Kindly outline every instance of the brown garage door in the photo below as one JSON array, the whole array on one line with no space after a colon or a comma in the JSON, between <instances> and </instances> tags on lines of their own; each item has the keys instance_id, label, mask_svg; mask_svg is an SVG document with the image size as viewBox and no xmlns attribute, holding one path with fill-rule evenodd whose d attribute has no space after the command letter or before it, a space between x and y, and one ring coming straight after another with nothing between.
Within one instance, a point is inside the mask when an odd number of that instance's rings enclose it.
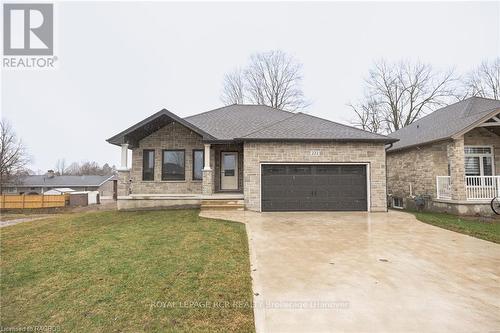
<instances>
[{"instance_id":1,"label":"brown garage door","mask_svg":"<svg viewBox=\"0 0 500 333\"><path fill-rule=\"evenodd\" d=\"M295 165L273 164L262 165L261 191L262 211L367 211L367 181L365 165L309 165L299 164Z\"/></svg>"}]
</instances>

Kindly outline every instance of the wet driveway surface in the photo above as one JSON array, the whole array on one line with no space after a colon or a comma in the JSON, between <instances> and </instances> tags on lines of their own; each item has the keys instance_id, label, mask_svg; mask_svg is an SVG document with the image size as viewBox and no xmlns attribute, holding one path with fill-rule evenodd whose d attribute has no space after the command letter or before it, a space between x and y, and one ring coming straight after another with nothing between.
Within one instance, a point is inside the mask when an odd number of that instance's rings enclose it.
<instances>
[{"instance_id":1,"label":"wet driveway surface","mask_svg":"<svg viewBox=\"0 0 500 333\"><path fill-rule=\"evenodd\" d=\"M202 212L203 216L241 221L247 224L250 239L256 308L256 325L259 332L500 332L500 245L453 232L419 222L412 215L400 212L376 213L294 213L213 212Z\"/></svg>"}]
</instances>

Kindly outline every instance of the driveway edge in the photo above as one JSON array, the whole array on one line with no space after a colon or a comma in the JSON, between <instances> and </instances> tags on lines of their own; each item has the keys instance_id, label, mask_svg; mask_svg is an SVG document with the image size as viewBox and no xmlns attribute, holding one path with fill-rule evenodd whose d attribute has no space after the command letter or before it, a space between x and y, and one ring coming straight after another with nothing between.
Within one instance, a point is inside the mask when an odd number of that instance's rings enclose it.
<instances>
[{"instance_id":1,"label":"driveway edge","mask_svg":"<svg viewBox=\"0 0 500 333\"><path fill-rule=\"evenodd\" d=\"M252 244L252 231L249 223L245 223L245 226L247 234L249 251L251 276L252 281L253 299L253 306L255 326L256 333L262 333L266 331L264 329L265 325L265 308L260 300L262 299L262 286L260 282L259 272L257 268L257 256L254 248Z\"/></svg>"}]
</instances>

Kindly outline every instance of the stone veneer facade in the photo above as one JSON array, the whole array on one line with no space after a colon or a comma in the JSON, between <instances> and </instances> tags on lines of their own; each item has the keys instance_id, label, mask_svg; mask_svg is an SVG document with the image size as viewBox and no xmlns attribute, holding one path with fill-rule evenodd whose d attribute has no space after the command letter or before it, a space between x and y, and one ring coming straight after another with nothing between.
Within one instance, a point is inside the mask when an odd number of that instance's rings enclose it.
<instances>
[{"instance_id":1,"label":"stone veneer facade","mask_svg":"<svg viewBox=\"0 0 500 333\"><path fill-rule=\"evenodd\" d=\"M439 211L445 211L462 214L483 213L490 213L489 204L479 204L475 202L467 202L465 184L465 159L464 146L493 146L495 170L496 175L500 174L500 137L484 128L478 127L459 137L393 152L389 151L387 155L387 161L388 169L387 174L389 195L403 198L405 208L414 208L410 195L421 195L430 198L427 209ZM451 200L437 200L436 176L449 176L451 180ZM410 194L410 184L412 189Z\"/></svg>"},{"instance_id":2,"label":"stone veneer facade","mask_svg":"<svg viewBox=\"0 0 500 333\"><path fill-rule=\"evenodd\" d=\"M140 147L132 149L132 166L130 174L132 181L130 185L132 194L202 194L202 180L192 180L193 150L203 150L204 146L202 139L198 134L177 123L171 123L138 142ZM181 149L185 150L185 180L181 181L161 181L162 163L162 149ZM154 181L142 181L143 149L155 149L155 158ZM211 165L214 165L213 160L213 154L211 154Z\"/></svg>"},{"instance_id":3,"label":"stone veneer facade","mask_svg":"<svg viewBox=\"0 0 500 333\"><path fill-rule=\"evenodd\" d=\"M200 136L183 126L176 123L172 123L153 133L139 142L139 147L132 149L132 166L130 171L120 171L118 182L119 196L127 197L132 204L125 205L138 209L146 199L147 194L209 194L220 191L220 159L222 151L237 151L239 156L238 164L239 168L239 191L244 193L245 199L245 207L250 210L260 210L260 162L293 162L320 163L369 163L370 177L370 211L387 211L386 192L386 172L385 147L383 143L301 142L249 142L234 144L212 144L211 148L210 161L211 170L202 172L207 177L204 181L192 179L192 150L204 149L204 144ZM161 181L162 157L163 149L185 149L185 162L186 176L184 181ZM155 169L153 181L142 181L143 149L155 149ZM167 206L168 202L152 202L144 205L156 205ZM320 156L311 156L311 150L320 150ZM165 198L149 198L150 201L165 201ZM129 196L129 193L135 196L136 200ZM192 202L183 202L184 206ZM146 195L140 201L141 195Z\"/></svg>"},{"instance_id":4,"label":"stone veneer facade","mask_svg":"<svg viewBox=\"0 0 500 333\"><path fill-rule=\"evenodd\" d=\"M320 142L316 143L310 142L244 142L244 185L245 207L250 210L260 211L260 170L262 162L296 162L319 163L368 163L370 167L370 203L371 211L387 211L386 192L386 181L385 148L383 143L360 143ZM320 150L320 156L311 156L311 150Z\"/></svg>"}]
</instances>

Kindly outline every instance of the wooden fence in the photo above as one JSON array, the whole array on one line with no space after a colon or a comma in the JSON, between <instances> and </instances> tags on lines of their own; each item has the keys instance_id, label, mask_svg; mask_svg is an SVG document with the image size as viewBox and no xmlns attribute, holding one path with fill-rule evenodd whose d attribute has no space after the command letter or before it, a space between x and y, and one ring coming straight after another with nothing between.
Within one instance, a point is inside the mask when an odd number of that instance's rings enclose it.
<instances>
[{"instance_id":1,"label":"wooden fence","mask_svg":"<svg viewBox=\"0 0 500 333\"><path fill-rule=\"evenodd\" d=\"M69 202L69 194L65 194L63 195L1 195L0 202L0 209L22 209L43 208L58 207L62 207L66 206Z\"/></svg>"}]
</instances>

